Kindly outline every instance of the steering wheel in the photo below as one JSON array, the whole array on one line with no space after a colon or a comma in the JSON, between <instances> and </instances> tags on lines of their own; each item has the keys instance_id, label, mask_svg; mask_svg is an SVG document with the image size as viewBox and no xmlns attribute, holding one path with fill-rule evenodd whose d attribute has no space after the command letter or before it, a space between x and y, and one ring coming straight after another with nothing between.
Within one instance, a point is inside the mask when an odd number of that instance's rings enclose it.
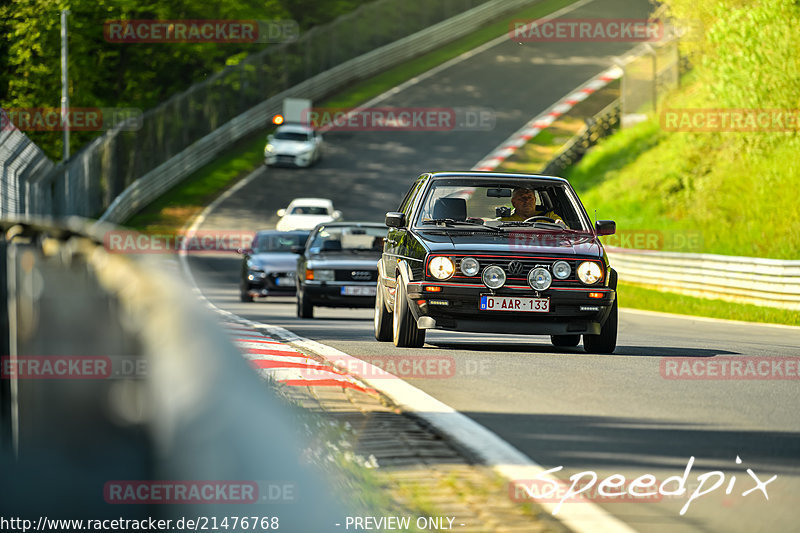
<instances>
[{"instance_id":1,"label":"steering wheel","mask_svg":"<svg viewBox=\"0 0 800 533\"><path fill-rule=\"evenodd\" d=\"M544 216L533 216L524 220L525 223L532 222L534 222L538 220L543 220L547 221L551 223L556 223L556 220L552 218Z\"/></svg>"}]
</instances>

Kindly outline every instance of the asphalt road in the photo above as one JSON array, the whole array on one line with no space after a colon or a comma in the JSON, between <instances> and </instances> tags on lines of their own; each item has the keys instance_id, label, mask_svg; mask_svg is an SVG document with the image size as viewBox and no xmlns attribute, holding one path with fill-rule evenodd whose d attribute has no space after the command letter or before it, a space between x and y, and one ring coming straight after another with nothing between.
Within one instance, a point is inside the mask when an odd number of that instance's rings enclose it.
<instances>
[{"instance_id":1,"label":"asphalt road","mask_svg":"<svg viewBox=\"0 0 800 533\"><path fill-rule=\"evenodd\" d=\"M414 385L479 422L547 468L565 466L559 477L590 469L602 477L618 473L629 478L650 472L659 480L683 473L690 456L696 457L689 484L702 472L720 469L727 475L722 488L693 502L684 517L678 514L686 499L666 498L657 503L600 503L605 509L640 531L796 531L796 494L800 489L800 418L795 415L797 380L704 380L664 379L661 370L662 360L672 357L707 358L800 355L800 329L736 325L621 311L618 350L611 356L586 355L580 348L555 350L545 338L430 332L425 349L409 351L373 341L370 310L317 309L315 321L295 319L293 299L279 299L246 304L238 302L237 281L239 261L236 257L202 256L189 259L203 293L216 305L247 318L279 326L364 359L380 355L418 355L454 358L457 373L412 380ZM297 196L329 196L348 219L381 220L383 213L396 207L411 181L423 171L468 169L524 123L583 82L612 64L612 57L629 49L631 43L513 43L509 41L466 60L387 99L380 106L479 106L495 110L495 127L489 131L328 133L325 158L315 169L262 169L251 182L225 201L207 218L201 230L252 230L274 226L276 211ZM565 16L569 18L644 17L650 7L646 1L596 0ZM753 486L747 467L764 480L777 473L778 479L767 486L769 501L759 492L740 495ZM731 495L722 494L733 474L737 477Z\"/></svg>"}]
</instances>

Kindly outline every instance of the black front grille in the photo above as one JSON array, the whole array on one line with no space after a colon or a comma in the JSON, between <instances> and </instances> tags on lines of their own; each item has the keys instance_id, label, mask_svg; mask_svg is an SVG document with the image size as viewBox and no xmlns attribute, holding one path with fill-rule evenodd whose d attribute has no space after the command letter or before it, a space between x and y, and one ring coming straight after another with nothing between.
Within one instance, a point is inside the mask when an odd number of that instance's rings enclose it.
<instances>
[{"instance_id":1,"label":"black front grille","mask_svg":"<svg viewBox=\"0 0 800 533\"><path fill-rule=\"evenodd\" d=\"M295 156L287 155L278 155L277 158L277 162L280 163L290 164L294 164L295 160Z\"/></svg>"},{"instance_id":2,"label":"black front grille","mask_svg":"<svg viewBox=\"0 0 800 533\"><path fill-rule=\"evenodd\" d=\"M346 270L335 270L335 281L360 282L376 282L378 277L377 269L350 269Z\"/></svg>"},{"instance_id":3,"label":"black front grille","mask_svg":"<svg viewBox=\"0 0 800 533\"><path fill-rule=\"evenodd\" d=\"M544 267L552 273L552 264L560 260L564 260L571 266L571 274L567 279L563 280L556 279L553 275L553 286L570 285L577 280L576 270L579 263L584 260L553 258L539 258L488 256L482 256L472 255L471 257L479 261L480 267L478 275L471 277L464 276L460 270L462 257L455 257L456 272L449 282L480 283L480 273L488 266L493 265L500 266L507 275L507 285L527 285L527 276L531 269L538 267Z\"/></svg>"}]
</instances>

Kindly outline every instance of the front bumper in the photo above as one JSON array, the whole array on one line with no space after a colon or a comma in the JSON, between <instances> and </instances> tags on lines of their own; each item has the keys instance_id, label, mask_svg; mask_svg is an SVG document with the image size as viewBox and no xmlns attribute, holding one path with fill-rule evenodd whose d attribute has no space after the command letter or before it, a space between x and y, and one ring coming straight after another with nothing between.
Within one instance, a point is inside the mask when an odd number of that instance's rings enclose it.
<instances>
[{"instance_id":1,"label":"front bumper","mask_svg":"<svg viewBox=\"0 0 800 533\"><path fill-rule=\"evenodd\" d=\"M306 167L311 164L313 157L313 153L309 153L297 155L277 154L273 152L271 153L265 153L265 164L269 166L289 166Z\"/></svg>"},{"instance_id":2,"label":"front bumper","mask_svg":"<svg viewBox=\"0 0 800 533\"><path fill-rule=\"evenodd\" d=\"M287 280L294 280L294 273L285 273L269 272L264 274L264 277L260 277L257 273L248 273L246 282L246 292L251 296L293 296L296 292L296 288L294 284L289 285Z\"/></svg>"},{"instance_id":3,"label":"front bumper","mask_svg":"<svg viewBox=\"0 0 800 533\"><path fill-rule=\"evenodd\" d=\"M610 311L616 297L615 290L603 287L591 288L557 289L553 288L540 292L538 297L550 299L550 309L547 313L511 311L481 311L479 307L480 295L537 297L536 292L530 289L514 289L505 287L493 292L485 287L449 285L430 282L413 282L408 284L408 298L411 311L420 328L485 333L556 335L598 334ZM423 289L432 286L441 287L440 292L428 292ZM589 292L601 293L603 298L589 298Z\"/></svg>"},{"instance_id":4,"label":"front bumper","mask_svg":"<svg viewBox=\"0 0 800 533\"><path fill-rule=\"evenodd\" d=\"M314 306L360 308L368 308L375 306L375 294L376 282L367 282L363 283L351 282L311 282L307 281L303 286L303 290L304 296L310 300ZM348 287L357 289L344 289L351 291L355 290L360 291L369 291L370 295L364 295L342 294L343 289Z\"/></svg>"}]
</instances>

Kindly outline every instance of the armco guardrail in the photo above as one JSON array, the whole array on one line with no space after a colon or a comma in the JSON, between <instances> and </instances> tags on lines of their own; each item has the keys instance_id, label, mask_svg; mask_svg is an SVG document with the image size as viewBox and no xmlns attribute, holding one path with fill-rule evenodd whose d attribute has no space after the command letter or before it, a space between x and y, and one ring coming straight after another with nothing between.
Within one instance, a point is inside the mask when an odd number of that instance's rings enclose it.
<instances>
[{"instance_id":1,"label":"armco guardrail","mask_svg":"<svg viewBox=\"0 0 800 533\"><path fill-rule=\"evenodd\" d=\"M41 176L49 174L55 166L45 153L21 132L15 129L0 128L0 216L9 216L28 211L29 203L32 186L32 181L35 176Z\"/></svg>"},{"instance_id":2,"label":"armco guardrail","mask_svg":"<svg viewBox=\"0 0 800 533\"><path fill-rule=\"evenodd\" d=\"M323 473L307 463L301 453L310 443L298 429L303 421L256 375L223 330L176 277L165 274L163 266L107 251L102 244L110 228L71 219L57 227L46 221L0 220L0 298L0 342L2 346L0 375L0 515L79 519L170 519L205 516L209 523L226 517L279 516L281 531L327 531L334 520L348 514L349 503L337 498ZM109 483L135 486L123 494L105 491ZM169 496L170 484L182 485L189 497ZM192 496L188 485L203 486L202 496ZM81 528L57 527L61 531Z\"/></svg>"},{"instance_id":3,"label":"armco guardrail","mask_svg":"<svg viewBox=\"0 0 800 533\"><path fill-rule=\"evenodd\" d=\"M621 280L694 296L794 310L800 310L800 260L780 260L706 254L659 252L608 247L607 251L612 265L619 273Z\"/></svg>"},{"instance_id":4,"label":"armco guardrail","mask_svg":"<svg viewBox=\"0 0 800 533\"><path fill-rule=\"evenodd\" d=\"M212 160L239 139L253 132L267 127L272 116L280 111L283 99L289 97L298 97L318 99L352 82L366 78L431 50L478 29L490 21L537 0L491 0L468 11L334 67L288 89L251 108L207 135L173 157L138 179L117 197L102 216L100 220L121 223L151 201Z\"/></svg>"}]
</instances>

